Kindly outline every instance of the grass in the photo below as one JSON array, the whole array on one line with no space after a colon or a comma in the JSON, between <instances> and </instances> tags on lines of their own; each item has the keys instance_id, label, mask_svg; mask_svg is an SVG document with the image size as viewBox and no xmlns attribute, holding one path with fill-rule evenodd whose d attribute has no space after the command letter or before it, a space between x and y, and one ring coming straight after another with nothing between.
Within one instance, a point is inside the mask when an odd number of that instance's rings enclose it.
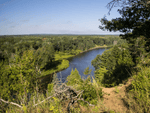
<instances>
[{"instance_id":1,"label":"grass","mask_svg":"<svg viewBox=\"0 0 150 113\"><path fill-rule=\"evenodd\" d=\"M58 98L54 97L50 99L45 101L45 102L35 107L31 106L33 105L33 99L30 103L30 105L26 106L24 106L22 110L16 106L12 105L9 105L9 106L6 111L6 113L68 113L67 109L68 101L66 100L65 102L61 102ZM84 104L84 106L79 103L77 103L74 105L74 109L73 107L70 108L72 109L70 109L72 113L95 113L104 112L108 112L115 113L113 112L112 112L106 108L104 106L102 102L100 100L96 106L85 106ZM44 99L46 99L43 95L39 95L40 101ZM38 103L37 101L36 103Z\"/></svg>"},{"instance_id":2,"label":"grass","mask_svg":"<svg viewBox=\"0 0 150 113\"><path fill-rule=\"evenodd\" d=\"M69 61L67 59L76 55L80 53L81 52L83 51L80 50L73 50L70 52L74 54L70 54L70 53L66 51L67 52L56 52L55 55L55 61L58 62L56 61L61 61L61 63L54 67L48 70L42 72L42 76L44 76L55 73L56 72L63 70L69 67Z\"/></svg>"},{"instance_id":3,"label":"grass","mask_svg":"<svg viewBox=\"0 0 150 113\"><path fill-rule=\"evenodd\" d=\"M46 75L55 73L56 72L60 71L69 67L69 61L66 59L71 57L75 56L68 53L60 52L56 52L55 55L55 61L58 62L56 61L61 61L61 63L54 67L50 69L43 72L42 71L42 76L46 76Z\"/></svg>"},{"instance_id":4,"label":"grass","mask_svg":"<svg viewBox=\"0 0 150 113\"><path fill-rule=\"evenodd\" d=\"M56 72L63 70L69 67L69 61L67 59L71 57L73 57L78 54L84 52L80 50L72 50L70 51L61 52L59 51L60 52L55 52L55 61L58 62L56 61L61 61L61 63L54 67L48 70L42 72L41 78L43 76L44 76L55 73ZM97 46L97 45L93 48L90 49L103 48L108 47L106 45L102 46Z\"/></svg>"},{"instance_id":5,"label":"grass","mask_svg":"<svg viewBox=\"0 0 150 113\"><path fill-rule=\"evenodd\" d=\"M75 56L68 53L60 52L56 52L55 55L55 61L60 60L61 60L65 59Z\"/></svg>"},{"instance_id":6,"label":"grass","mask_svg":"<svg viewBox=\"0 0 150 113\"><path fill-rule=\"evenodd\" d=\"M108 46L105 45L101 46L97 45L94 47L103 47L101 48L106 47Z\"/></svg>"},{"instance_id":7,"label":"grass","mask_svg":"<svg viewBox=\"0 0 150 113\"><path fill-rule=\"evenodd\" d=\"M42 76L46 76L46 75L54 73L60 71L69 67L69 61L64 59L63 59L61 63L62 64L57 65L56 67L52 68L49 70L43 72L42 75Z\"/></svg>"},{"instance_id":8,"label":"grass","mask_svg":"<svg viewBox=\"0 0 150 113\"><path fill-rule=\"evenodd\" d=\"M114 92L117 93L119 93L119 90L116 85Z\"/></svg>"},{"instance_id":9,"label":"grass","mask_svg":"<svg viewBox=\"0 0 150 113\"><path fill-rule=\"evenodd\" d=\"M150 90L150 67L146 66L148 67L142 67L140 71L137 73L138 74L133 76L133 80L130 87L129 88L128 87L129 91L127 95L126 102L128 103L129 109L134 111L137 112L144 112L142 113L150 112L150 94L149 96Z\"/></svg>"}]
</instances>

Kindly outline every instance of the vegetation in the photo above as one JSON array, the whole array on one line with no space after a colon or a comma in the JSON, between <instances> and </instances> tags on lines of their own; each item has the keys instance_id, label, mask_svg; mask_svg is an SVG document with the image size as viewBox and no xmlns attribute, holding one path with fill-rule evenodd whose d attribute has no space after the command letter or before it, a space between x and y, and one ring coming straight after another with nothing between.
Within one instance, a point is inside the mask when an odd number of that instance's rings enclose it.
<instances>
[{"instance_id":1,"label":"vegetation","mask_svg":"<svg viewBox=\"0 0 150 113\"><path fill-rule=\"evenodd\" d=\"M131 68L134 64L131 57L130 52L127 46L125 45L121 45L120 47L118 46L114 46L114 47L110 49L105 51L102 55L97 55L97 56L93 61L92 59L92 64L95 68L96 69L95 73L95 77L98 83L101 83L101 85L109 87L112 86L119 85L124 80L125 80L130 76L131 70L130 70Z\"/></svg>"},{"instance_id":2,"label":"vegetation","mask_svg":"<svg viewBox=\"0 0 150 113\"><path fill-rule=\"evenodd\" d=\"M147 67L142 67L140 71L139 71L137 75L133 75L133 79L134 79L131 85L129 91L128 89L128 93L127 97L128 97L126 100L128 104L130 109L135 111L136 112L150 112L150 99L149 95L150 91L150 68L149 66Z\"/></svg>"},{"instance_id":3,"label":"vegetation","mask_svg":"<svg viewBox=\"0 0 150 113\"><path fill-rule=\"evenodd\" d=\"M70 74L67 78L68 83L67 81L67 85L71 86L77 90L82 90L83 92L82 96L80 96L84 98L83 99L91 103L92 104L97 104L98 99L99 98L97 97L102 98L102 89L94 86L95 84L91 82L91 79L89 75L88 78L84 80L85 79L81 79L81 77L78 72L76 68L74 71L72 69L71 76Z\"/></svg>"},{"instance_id":4,"label":"vegetation","mask_svg":"<svg viewBox=\"0 0 150 113\"><path fill-rule=\"evenodd\" d=\"M10 60L13 59L15 54L18 53L19 56L22 56L23 52L28 50L30 49L34 51L33 54L34 54L35 64L40 70L42 74L39 76L44 76L47 74L51 74L58 71L63 69L67 67L66 66L65 64L63 68L62 61L66 63L67 63L67 58L71 57L78 54L83 51L87 50L91 48L98 47L102 47L105 45L109 46L113 45L114 41L122 42L120 41L122 41L117 35L116 37L110 36L106 36L106 38L102 38L99 36L46 36L48 35L44 36L45 35L41 36L1 36L0 41L0 55L1 61L4 60L6 65L10 65Z\"/></svg>"},{"instance_id":5,"label":"vegetation","mask_svg":"<svg viewBox=\"0 0 150 113\"><path fill-rule=\"evenodd\" d=\"M105 51L103 55L100 55L95 58L92 62L93 65L96 69L95 74L96 80L100 85L107 86L107 87L119 85L119 83L124 83L124 81L129 78L133 80L132 81L131 85L127 88L127 92L126 97L124 100L127 106L129 112L150 112L150 106L149 102L150 102L149 94L150 90L149 85L150 81L149 76L150 54L149 56L150 46L150 40L149 27L150 19L149 21L150 15L150 1L148 0L113 0L107 5L110 12L112 8L117 6L121 6L122 8L117 10L120 13L121 17L114 19L110 21L107 20L106 17L100 20L103 25L104 26L100 26L100 29L112 31L119 31L125 34L119 35L123 37L122 38L127 40L127 45L122 51L122 47L118 46L117 48L117 46L107 51ZM112 56L115 55L115 57ZM113 52L116 51L115 53Z\"/></svg>"},{"instance_id":6,"label":"vegetation","mask_svg":"<svg viewBox=\"0 0 150 113\"><path fill-rule=\"evenodd\" d=\"M117 89L119 84L125 84L128 79L132 79L132 83L126 88L126 95L123 99L129 112L150 112L150 95L149 97L150 89L150 39L149 29L150 19L150 0L113 0L107 5L110 11L114 6L119 5L123 7L117 11L120 13L121 17L109 21L105 18L101 19L102 26L100 26L100 29L112 31L118 31L123 32L122 39L120 37L104 36L106 37L98 36L33 36L1 36L0 41L0 106L0 112L55 112L83 112L83 107L86 112L115 112L111 110L104 108L102 102L104 95L102 87L115 87L115 94L121 93L121 89ZM68 58L95 47L107 46L112 47L104 52L102 55L98 55L91 63L95 68L95 78L91 78L90 74L91 70L87 67L83 73L88 77L85 79L81 78L77 70L78 69L72 70L71 74L67 78L67 83L63 83L59 81L55 73L52 78L52 82L48 84L46 92L42 91L43 87L39 78L58 71L68 67L69 63Z\"/></svg>"},{"instance_id":7,"label":"vegetation","mask_svg":"<svg viewBox=\"0 0 150 113\"><path fill-rule=\"evenodd\" d=\"M46 85L47 91L43 90L45 86L44 87L41 78L43 76L49 75L68 67L69 66L69 62L67 59L82 52L95 47L105 47L113 45L115 41L119 41L123 40L116 36L117 37L110 36L106 36L102 38L99 36L1 36L0 40L1 44L0 51L0 75L1 73L0 80L0 88L1 92L0 94L0 98L3 103L1 103L2 112L6 111L12 112L17 110L17 106L23 110L29 112L29 105L36 106L42 99L47 98L54 93L54 83L50 83L47 87ZM97 93L102 98L102 92L100 88L95 89L95 88L91 82L91 77L86 80L82 80L76 69L75 72L72 72L73 75L71 77L77 77L76 73L81 81L75 84L81 87L76 89L74 81L69 80L68 83L70 86L72 85L75 90L82 90L82 97L80 93L80 95L83 100L80 99L80 101L85 101L84 104L87 103L90 105L97 103ZM16 105L16 107L11 111L11 108ZM53 111L53 107L51 105L50 109ZM52 77L50 81L54 80ZM33 109L30 111L34 111L34 107ZM76 79L74 78L74 80L78 80Z\"/></svg>"}]
</instances>

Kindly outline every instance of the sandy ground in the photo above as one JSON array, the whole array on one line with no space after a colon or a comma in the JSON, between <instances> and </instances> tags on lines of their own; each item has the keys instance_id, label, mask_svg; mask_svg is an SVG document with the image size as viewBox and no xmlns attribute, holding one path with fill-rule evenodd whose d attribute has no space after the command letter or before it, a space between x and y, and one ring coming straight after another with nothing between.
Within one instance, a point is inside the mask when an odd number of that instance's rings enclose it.
<instances>
[{"instance_id":1,"label":"sandy ground","mask_svg":"<svg viewBox=\"0 0 150 113\"><path fill-rule=\"evenodd\" d=\"M114 111L117 112L122 113L126 113L128 110L126 106L123 101L124 97L125 97L126 87L127 87L131 84L131 80L127 80L129 81L124 85L110 88L103 88L103 90L105 94L104 93L104 98L103 103L105 107L109 110L109 109Z\"/></svg>"}]
</instances>

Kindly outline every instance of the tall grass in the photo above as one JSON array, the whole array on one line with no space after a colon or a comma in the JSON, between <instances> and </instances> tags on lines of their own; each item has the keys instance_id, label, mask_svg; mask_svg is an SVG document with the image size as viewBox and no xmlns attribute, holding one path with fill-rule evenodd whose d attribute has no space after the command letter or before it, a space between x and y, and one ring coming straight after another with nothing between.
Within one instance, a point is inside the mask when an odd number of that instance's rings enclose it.
<instances>
[{"instance_id":1,"label":"tall grass","mask_svg":"<svg viewBox=\"0 0 150 113\"><path fill-rule=\"evenodd\" d=\"M146 113L150 112L150 67L142 67L140 71L139 73L138 71L138 74L133 76L133 80L131 85L130 88L129 92L128 92L126 100L128 104L128 106L130 110L131 111L144 113L145 111Z\"/></svg>"}]
</instances>

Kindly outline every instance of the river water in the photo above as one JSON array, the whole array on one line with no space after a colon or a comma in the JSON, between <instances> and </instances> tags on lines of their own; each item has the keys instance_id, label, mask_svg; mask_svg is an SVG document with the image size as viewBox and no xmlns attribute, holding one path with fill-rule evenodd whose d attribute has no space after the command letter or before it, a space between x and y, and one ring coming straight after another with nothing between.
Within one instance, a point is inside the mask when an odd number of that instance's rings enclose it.
<instances>
[{"instance_id":1,"label":"river water","mask_svg":"<svg viewBox=\"0 0 150 113\"><path fill-rule=\"evenodd\" d=\"M85 68L89 66L89 69L92 69L91 76L94 76L94 72L95 70L93 66L92 67L91 62L98 54L102 54L105 50L104 48L102 49L103 48L99 48L97 49L91 50L78 55L70 59L69 60L69 67L66 69L62 71L57 73L57 77L63 81L61 82L65 82L67 77L67 76L71 74L72 69L74 70L76 68L81 76L82 78L86 78L86 77L83 73L85 69Z\"/></svg>"}]
</instances>

